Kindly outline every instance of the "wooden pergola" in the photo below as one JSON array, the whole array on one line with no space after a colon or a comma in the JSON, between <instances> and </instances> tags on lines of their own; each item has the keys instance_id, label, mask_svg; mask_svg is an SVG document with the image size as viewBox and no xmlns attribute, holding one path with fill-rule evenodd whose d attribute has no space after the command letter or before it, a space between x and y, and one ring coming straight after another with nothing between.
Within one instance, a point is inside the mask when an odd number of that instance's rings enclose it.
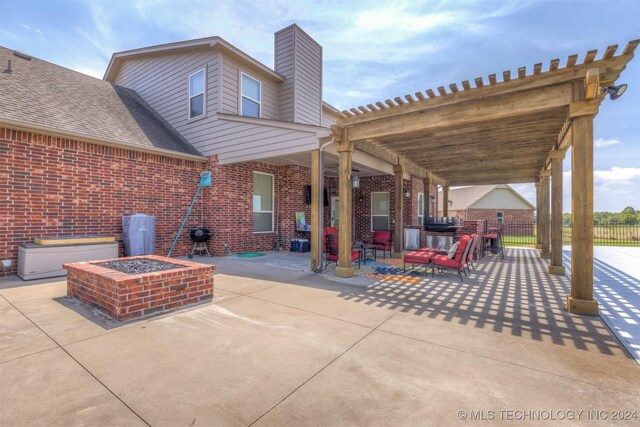
<instances>
[{"instance_id":1,"label":"wooden pergola","mask_svg":"<svg viewBox=\"0 0 640 427\"><path fill-rule=\"evenodd\" d=\"M542 63L534 64L532 75L522 66L513 77L510 71L502 72L502 82L492 73L486 83L481 76L473 84L464 80L461 88L456 84L425 91L343 111L331 131L339 153L340 259L335 274L348 277L354 274L350 260L352 216L351 160L354 150L360 150L394 164L396 188L395 218L402 218L402 190L404 173L424 178L426 192L430 183L442 184L446 202L449 186L536 182L538 213L538 239L542 257L550 258L549 273L564 274L562 263L562 163L566 150L572 146L572 216L573 220L571 294L567 298L568 311L596 315L598 308L593 293L593 121L605 96L603 89L614 84L631 59L640 39L628 43L620 54L616 56L617 46L608 46L600 59L596 60L597 50L588 51L582 63L578 64L578 55L570 55L565 66L561 68L559 59L552 60L547 71L542 72ZM321 203L319 191L319 151L312 154L312 212L317 212ZM395 253L402 255L402 221L396 220L394 225ZM318 242L322 234L318 215L312 215L312 241ZM312 246L312 267L320 260L319 244ZM425 203L425 216L429 215L429 203ZM442 208L447 216L447 202Z\"/></svg>"}]
</instances>

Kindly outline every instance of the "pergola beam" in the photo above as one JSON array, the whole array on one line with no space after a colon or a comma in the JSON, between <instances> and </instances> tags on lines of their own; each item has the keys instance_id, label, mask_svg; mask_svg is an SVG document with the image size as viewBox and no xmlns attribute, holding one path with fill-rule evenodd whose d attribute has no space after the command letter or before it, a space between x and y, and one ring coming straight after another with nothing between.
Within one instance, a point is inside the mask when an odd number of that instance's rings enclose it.
<instances>
[{"instance_id":1,"label":"pergola beam","mask_svg":"<svg viewBox=\"0 0 640 427\"><path fill-rule=\"evenodd\" d=\"M443 129L453 126L460 126L513 118L525 115L547 112L570 104L572 99L572 84L564 84L556 86L488 99L482 99L462 104L452 105L432 110L424 111L419 114L407 114L358 124L349 127L352 140L357 141L401 135Z\"/></svg>"}]
</instances>

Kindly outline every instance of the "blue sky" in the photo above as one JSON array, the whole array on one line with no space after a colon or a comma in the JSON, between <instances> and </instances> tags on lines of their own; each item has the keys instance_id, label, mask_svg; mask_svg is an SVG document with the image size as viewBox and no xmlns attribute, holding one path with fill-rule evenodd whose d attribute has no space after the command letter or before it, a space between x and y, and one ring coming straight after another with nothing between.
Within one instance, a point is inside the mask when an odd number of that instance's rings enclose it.
<instances>
[{"instance_id":1,"label":"blue sky","mask_svg":"<svg viewBox=\"0 0 640 427\"><path fill-rule=\"evenodd\" d=\"M580 62L589 49L599 49L600 55L608 45L618 44L621 51L629 40L640 38L640 1L490 1L364 1L246 0L231 1L125 0L98 1L78 0L0 0L0 44L93 76L102 77L112 52L217 34L269 66L273 66L273 33L295 21L324 47L324 99L339 108L347 108L427 89L482 77L508 70L514 75L521 65L530 73L534 63L542 62L545 71L551 59L559 58L563 67L568 56L577 52ZM629 204L640 210L640 58L635 58L618 81L630 84L627 93L615 102L605 100L595 121L595 210L619 211ZM565 160L565 211L570 211L570 151ZM514 185L516 189L533 202L533 185Z\"/></svg>"}]
</instances>

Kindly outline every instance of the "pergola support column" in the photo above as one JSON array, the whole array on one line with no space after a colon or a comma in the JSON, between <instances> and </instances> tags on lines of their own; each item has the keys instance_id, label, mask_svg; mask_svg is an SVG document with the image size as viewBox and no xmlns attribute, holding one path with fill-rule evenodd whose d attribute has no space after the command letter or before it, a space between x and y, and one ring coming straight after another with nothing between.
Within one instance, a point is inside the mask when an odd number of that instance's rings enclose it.
<instances>
[{"instance_id":1,"label":"pergola support column","mask_svg":"<svg viewBox=\"0 0 640 427\"><path fill-rule=\"evenodd\" d=\"M339 223L340 227L339 234L339 259L336 268L336 276L343 277L349 277L353 276L354 272L351 259L352 247L352 183L351 179L352 167L352 157L354 149L353 143L348 140L347 128L342 128L340 141L337 141L337 149L339 156L339 198L340 214Z\"/></svg>"},{"instance_id":2,"label":"pergola support column","mask_svg":"<svg viewBox=\"0 0 640 427\"><path fill-rule=\"evenodd\" d=\"M550 211L549 213L550 205L550 196L549 181L550 171L542 171L540 175L540 193L541 203L539 215L541 249L540 257L544 259L548 259L551 257L550 248Z\"/></svg>"},{"instance_id":3,"label":"pergola support column","mask_svg":"<svg viewBox=\"0 0 640 427\"><path fill-rule=\"evenodd\" d=\"M542 235L540 227L540 223L541 201L541 184L538 180L535 184L536 192L536 242L535 249L542 249L541 240L541 235Z\"/></svg>"},{"instance_id":4,"label":"pergola support column","mask_svg":"<svg viewBox=\"0 0 640 427\"><path fill-rule=\"evenodd\" d=\"M555 150L550 153L551 163L551 261L549 267L549 273L554 274L561 275L565 274L562 257L562 239L563 203L563 181L562 174L564 153L559 150Z\"/></svg>"},{"instance_id":5,"label":"pergola support column","mask_svg":"<svg viewBox=\"0 0 640 427\"><path fill-rule=\"evenodd\" d=\"M319 149L311 151L311 243L311 267L312 271L317 272L321 269L322 259L322 244L321 240L322 236L322 211L323 203L320 199L321 195L321 180L320 157L322 154Z\"/></svg>"},{"instance_id":6,"label":"pergola support column","mask_svg":"<svg viewBox=\"0 0 640 427\"><path fill-rule=\"evenodd\" d=\"M435 189L435 204L433 217L437 217L439 216L439 185L436 184Z\"/></svg>"},{"instance_id":7,"label":"pergola support column","mask_svg":"<svg viewBox=\"0 0 640 427\"><path fill-rule=\"evenodd\" d=\"M572 211L571 289L571 293L567 298L567 310L572 313L594 315L598 315L598 303L593 297L593 119L597 111L598 103L591 103L593 109L585 108L586 102L581 102L581 108L574 108L572 103L570 112L572 120Z\"/></svg>"},{"instance_id":8,"label":"pergola support column","mask_svg":"<svg viewBox=\"0 0 640 427\"><path fill-rule=\"evenodd\" d=\"M449 210L448 212L449 204L449 185L448 183L443 186L443 216L448 218L449 214Z\"/></svg>"},{"instance_id":9,"label":"pergola support column","mask_svg":"<svg viewBox=\"0 0 640 427\"><path fill-rule=\"evenodd\" d=\"M396 165L394 165L394 215L393 238L393 258L402 258L403 242L403 201L404 193L403 189L404 181L404 158L400 156Z\"/></svg>"}]
</instances>

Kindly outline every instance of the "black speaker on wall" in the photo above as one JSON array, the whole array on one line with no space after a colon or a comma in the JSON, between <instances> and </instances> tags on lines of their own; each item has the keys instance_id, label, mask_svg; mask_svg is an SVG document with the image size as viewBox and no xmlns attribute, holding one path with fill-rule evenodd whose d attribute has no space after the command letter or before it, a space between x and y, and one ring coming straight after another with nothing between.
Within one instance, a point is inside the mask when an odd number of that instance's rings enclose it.
<instances>
[{"instance_id":1,"label":"black speaker on wall","mask_svg":"<svg viewBox=\"0 0 640 427\"><path fill-rule=\"evenodd\" d=\"M305 188L304 198L304 202L307 206L311 204L311 185L306 185ZM329 205L329 201L328 192L327 188L324 188L323 196L323 201L324 207L328 207Z\"/></svg>"},{"instance_id":2,"label":"black speaker on wall","mask_svg":"<svg viewBox=\"0 0 640 427\"><path fill-rule=\"evenodd\" d=\"M304 198L304 202L306 205L310 205L311 203L311 185L306 185L305 188Z\"/></svg>"}]
</instances>

